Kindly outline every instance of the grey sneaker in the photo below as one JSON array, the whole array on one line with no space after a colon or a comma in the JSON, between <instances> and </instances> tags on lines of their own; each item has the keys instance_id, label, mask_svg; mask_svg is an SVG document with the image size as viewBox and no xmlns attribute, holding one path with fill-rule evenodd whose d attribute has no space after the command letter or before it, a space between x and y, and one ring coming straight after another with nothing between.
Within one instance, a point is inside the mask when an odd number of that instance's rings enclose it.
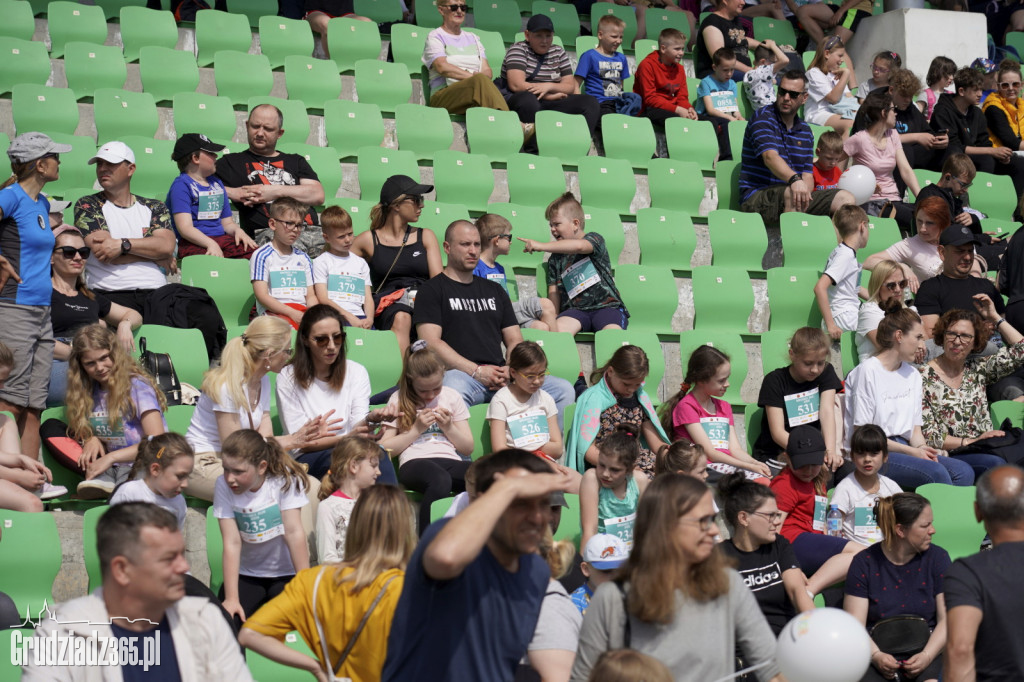
<instances>
[{"instance_id":1,"label":"grey sneaker","mask_svg":"<svg viewBox=\"0 0 1024 682\"><path fill-rule=\"evenodd\" d=\"M65 487L60 485L55 485L48 483L44 483L42 487L34 492L40 499L45 501L61 497L67 494L69 490Z\"/></svg>"},{"instance_id":2,"label":"grey sneaker","mask_svg":"<svg viewBox=\"0 0 1024 682\"><path fill-rule=\"evenodd\" d=\"M77 493L79 498L88 500L97 499L105 499L111 495L116 485L116 480L113 466L101 474L95 478L82 481L77 485Z\"/></svg>"}]
</instances>

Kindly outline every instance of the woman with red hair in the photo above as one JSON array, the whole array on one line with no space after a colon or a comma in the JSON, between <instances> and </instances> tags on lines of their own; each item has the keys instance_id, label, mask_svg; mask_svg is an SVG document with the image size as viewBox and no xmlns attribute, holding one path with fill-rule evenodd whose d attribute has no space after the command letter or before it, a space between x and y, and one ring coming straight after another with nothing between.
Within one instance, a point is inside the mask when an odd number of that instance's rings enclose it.
<instances>
[{"instance_id":1,"label":"woman with red hair","mask_svg":"<svg viewBox=\"0 0 1024 682\"><path fill-rule=\"evenodd\" d=\"M902 266L911 292L916 293L921 281L935 276L942 271L942 261L938 253L938 246L941 234L952 223L948 203L938 197L929 197L917 203L914 212L914 218L917 231L916 235L906 238L884 250L868 257L863 264L864 269L871 270L884 260L893 260Z\"/></svg>"}]
</instances>

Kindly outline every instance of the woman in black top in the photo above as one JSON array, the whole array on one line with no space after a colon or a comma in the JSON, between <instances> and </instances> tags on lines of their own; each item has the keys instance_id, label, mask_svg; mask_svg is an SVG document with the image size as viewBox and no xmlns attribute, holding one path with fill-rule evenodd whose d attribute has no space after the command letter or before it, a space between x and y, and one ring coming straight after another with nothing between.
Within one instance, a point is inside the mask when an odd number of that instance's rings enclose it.
<instances>
[{"instance_id":1,"label":"woman in black top","mask_svg":"<svg viewBox=\"0 0 1024 682\"><path fill-rule=\"evenodd\" d=\"M701 24L696 43L695 73L697 78L704 78L712 72L712 55L719 49L723 47L734 49L736 58L736 64L733 79L741 82L745 73L751 69L751 64L748 51L757 48L761 43L753 38L748 37L739 18L745 6L744 0L718 0L715 10L708 15Z\"/></svg>"},{"instance_id":2,"label":"woman in black top","mask_svg":"<svg viewBox=\"0 0 1024 682\"><path fill-rule=\"evenodd\" d=\"M409 346L412 329L412 312L415 293L421 283L441 273L442 267L439 243L433 232L409 225L419 220L423 205L423 195L434 190L433 186L420 184L408 176L396 175L388 178L381 189L380 202L371 209L371 229L357 236L350 251L368 262L376 312L373 323L377 329L390 329L395 333L402 353Z\"/></svg>"}]
</instances>

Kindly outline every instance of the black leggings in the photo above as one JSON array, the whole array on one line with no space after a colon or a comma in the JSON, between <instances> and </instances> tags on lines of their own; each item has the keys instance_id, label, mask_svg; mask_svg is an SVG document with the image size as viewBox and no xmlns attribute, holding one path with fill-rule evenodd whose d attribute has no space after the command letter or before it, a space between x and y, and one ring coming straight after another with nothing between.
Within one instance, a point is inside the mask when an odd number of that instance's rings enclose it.
<instances>
[{"instance_id":1,"label":"black leggings","mask_svg":"<svg viewBox=\"0 0 1024 682\"><path fill-rule=\"evenodd\" d=\"M291 575L276 577L257 577L238 574L238 598L247 619L261 606L282 592L285 587L295 576ZM241 621L235 616L235 628L236 632L241 628ZM225 592L222 584L219 595L222 602L225 597Z\"/></svg>"},{"instance_id":2,"label":"black leggings","mask_svg":"<svg viewBox=\"0 0 1024 682\"><path fill-rule=\"evenodd\" d=\"M398 479L407 489L422 493L422 499L420 503L418 526L421 535L430 523L430 510L433 502L465 490L465 474L470 462L449 458L422 458L409 461L399 467Z\"/></svg>"}]
</instances>

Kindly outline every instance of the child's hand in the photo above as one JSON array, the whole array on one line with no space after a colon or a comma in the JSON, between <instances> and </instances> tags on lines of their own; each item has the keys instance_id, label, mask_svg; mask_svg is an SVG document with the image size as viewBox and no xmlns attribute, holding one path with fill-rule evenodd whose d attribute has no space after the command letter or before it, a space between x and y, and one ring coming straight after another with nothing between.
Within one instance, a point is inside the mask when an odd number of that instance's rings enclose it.
<instances>
[{"instance_id":1,"label":"child's hand","mask_svg":"<svg viewBox=\"0 0 1024 682\"><path fill-rule=\"evenodd\" d=\"M30 472L36 473L44 477L44 481L52 481L52 472L47 467L37 460L22 454L17 454L16 458L18 465L23 469Z\"/></svg>"},{"instance_id":2,"label":"child's hand","mask_svg":"<svg viewBox=\"0 0 1024 682\"><path fill-rule=\"evenodd\" d=\"M825 460L824 463L830 470L834 472L843 465L844 461L842 454L838 452L834 452L830 450L826 450Z\"/></svg>"},{"instance_id":3,"label":"child's hand","mask_svg":"<svg viewBox=\"0 0 1024 682\"><path fill-rule=\"evenodd\" d=\"M434 410L437 423L441 429L446 429L453 423L452 414L447 408L439 407Z\"/></svg>"},{"instance_id":4,"label":"child's hand","mask_svg":"<svg viewBox=\"0 0 1024 682\"><path fill-rule=\"evenodd\" d=\"M776 43L772 38L771 40L770 38L763 41L763 45L768 48L770 49L774 49L776 45Z\"/></svg>"},{"instance_id":5,"label":"child's hand","mask_svg":"<svg viewBox=\"0 0 1024 682\"><path fill-rule=\"evenodd\" d=\"M418 410L414 425L418 430L421 433L425 431L430 427L437 422L437 416L434 410L429 409Z\"/></svg>"},{"instance_id":6,"label":"child's hand","mask_svg":"<svg viewBox=\"0 0 1024 682\"><path fill-rule=\"evenodd\" d=\"M105 472L114 464L109 455L105 455L92 460L85 468L85 478L88 480L93 479Z\"/></svg>"},{"instance_id":7,"label":"child's hand","mask_svg":"<svg viewBox=\"0 0 1024 682\"><path fill-rule=\"evenodd\" d=\"M541 250L537 248L537 242L531 239L517 237L517 239L523 243L523 248L524 252L528 253L532 253Z\"/></svg>"},{"instance_id":8,"label":"child's hand","mask_svg":"<svg viewBox=\"0 0 1024 682\"><path fill-rule=\"evenodd\" d=\"M98 438L94 436L85 442L82 448L82 452L79 458L79 466L84 470L96 459L103 456L105 452L104 446Z\"/></svg>"},{"instance_id":9,"label":"child's hand","mask_svg":"<svg viewBox=\"0 0 1024 682\"><path fill-rule=\"evenodd\" d=\"M301 311L295 309L288 306L287 309L286 316L293 320L297 324L301 324L301 320L304 313Z\"/></svg>"},{"instance_id":10,"label":"child's hand","mask_svg":"<svg viewBox=\"0 0 1024 682\"><path fill-rule=\"evenodd\" d=\"M357 319L355 324L351 326L364 329L371 329L373 324L372 320L366 318L361 319Z\"/></svg>"},{"instance_id":11,"label":"child's hand","mask_svg":"<svg viewBox=\"0 0 1024 682\"><path fill-rule=\"evenodd\" d=\"M834 323L827 325L830 338L834 341L838 341L841 340L842 334L842 329L837 326Z\"/></svg>"},{"instance_id":12,"label":"child's hand","mask_svg":"<svg viewBox=\"0 0 1024 682\"><path fill-rule=\"evenodd\" d=\"M771 471L767 464L754 460L748 464L747 469L753 472L769 478L771 477Z\"/></svg>"},{"instance_id":13,"label":"child's hand","mask_svg":"<svg viewBox=\"0 0 1024 682\"><path fill-rule=\"evenodd\" d=\"M216 257L223 258L224 256L223 252L220 247L215 241L206 249L206 255L214 256Z\"/></svg>"},{"instance_id":14,"label":"child's hand","mask_svg":"<svg viewBox=\"0 0 1024 682\"><path fill-rule=\"evenodd\" d=\"M231 616L238 616L243 624L246 620L246 615L238 600L236 599L226 599L222 602L222 606L227 613Z\"/></svg>"},{"instance_id":15,"label":"child's hand","mask_svg":"<svg viewBox=\"0 0 1024 682\"><path fill-rule=\"evenodd\" d=\"M236 246L241 245L248 249L256 249L257 245L253 239L239 227L236 230L234 234L234 242Z\"/></svg>"}]
</instances>

